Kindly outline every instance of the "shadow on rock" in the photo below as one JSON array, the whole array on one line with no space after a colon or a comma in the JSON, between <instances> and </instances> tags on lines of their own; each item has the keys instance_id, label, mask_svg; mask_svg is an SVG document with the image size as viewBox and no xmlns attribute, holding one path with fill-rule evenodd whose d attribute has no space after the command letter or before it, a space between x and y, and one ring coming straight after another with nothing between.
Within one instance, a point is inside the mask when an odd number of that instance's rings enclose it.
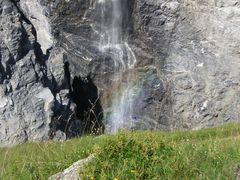
<instances>
[{"instance_id":1,"label":"shadow on rock","mask_svg":"<svg viewBox=\"0 0 240 180\"><path fill-rule=\"evenodd\" d=\"M68 86L69 92L67 96L69 101L65 106L62 102L55 99L54 107L55 111L50 124L50 129L49 136L53 139L63 139L67 138L67 139L87 134L98 135L104 133L103 116L103 110L99 99L98 92L98 88L93 82L90 75L83 78L79 76L75 76L73 80L71 80L71 74L69 68L69 63L65 62L64 66L65 76Z\"/></svg>"},{"instance_id":2,"label":"shadow on rock","mask_svg":"<svg viewBox=\"0 0 240 180\"><path fill-rule=\"evenodd\" d=\"M85 78L84 79L80 77L74 77L74 79L72 85L72 92L70 96L72 100L76 105L76 114L77 118L81 120L81 132L84 134L99 134L103 133L104 129L104 126L102 122L103 118L103 111L98 95L98 90L96 86L89 75Z\"/></svg>"}]
</instances>

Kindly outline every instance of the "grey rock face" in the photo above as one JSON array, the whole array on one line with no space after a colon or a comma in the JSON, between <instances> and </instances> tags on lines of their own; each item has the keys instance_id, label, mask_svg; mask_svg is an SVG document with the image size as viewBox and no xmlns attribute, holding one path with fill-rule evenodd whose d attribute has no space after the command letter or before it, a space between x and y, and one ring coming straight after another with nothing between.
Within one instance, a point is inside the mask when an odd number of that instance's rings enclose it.
<instances>
[{"instance_id":1,"label":"grey rock face","mask_svg":"<svg viewBox=\"0 0 240 180\"><path fill-rule=\"evenodd\" d=\"M45 63L41 48L38 42L37 36L39 29L36 30L34 26L15 3L7 0L2 0L0 3L0 20L1 24L0 39L0 50L1 54L0 58L1 66L0 76L1 78L0 84L1 89L0 104L0 145L3 146L20 143L29 140L45 140L49 139L50 124L56 107L55 92L59 91L52 82L55 74L57 80L63 84L63 63L60 57L62 53L58 53L59 59L54 63L54 53L48 63L48 68ZM50 68L53 68L53 66L57 66L52 74L50 72ZM62 85L61 89L65 89Z\"/></svg>"},{"instance_id":2,"label":"grey rock face","mask_svg":"<svg viewBox=\"0 0 240 180\"><path fill-rule=\"evenodd\" d=\"M165 84L168 88L166 96L171 103L167 105L169 111L165 114L169 117L163 121L169 121L172 128L189 128L196 129L205 127L239 120L239 70L240 66L239 62L239 43L238 26L240 9L238 1L197 1L185 0L164 2L166 1L143 1L136 2L136 20L135 27L137 34L142 44L146 44L153 49L153 52L157 53L155 60L156 64Z\"/></svg>"},{"instance_id":3,"label":"grey rock face","mask_svg":"<svg viewBox=\"0 0 240 180\"><path fill-rule=\"evenodd\" d=\"M127 3L124 15L123 34L136 57L137 63L134 70L137 97L134 102L134 111L133 115L137 122L134 128L167 130L172 129L197 129L229 122L237 122L240 118L240 59L239 52L240 38L239 34L240 6L238 0L173 0L169 1L159 0L121 0L122 3ZM6 145L31 140L49 139L52 126L54 114L68 119L73 112L74 104L69 103L68 90L69 89L64 70L64 63L69 61L72 78L79 75L84 76L91 72L95 82L99 89L99 94L104 106L105 98L115 93L109 86L112 72L111 62L111 53L102 55L99 51L100 27L99 11L97 1L91 0L68 1L62 0L53 1L43 0L27 0L18 2L7 0L0 0L0 145ZM64 140L67 134L59 132L56 139L61 139L60 134ZM57 133L59 129L55 129Z\"/></svg>"},{"instance_id":4,"label":"grey rock face","mask_svg":"<svg viewBox=\"0 0 240 180\"><path fill-rule=\"evenodd\" d=\"M45 15L46 11L44 7L44 6L41 5L39 1L25 0L19 2L19 6L22 11L33 25L37 33L37 40L40 45L43 52L45 54L48 49L53 45L53 38L51 32L51 28L49 20L47 16Z\"/></svg>"},{"instance_id":5,"label":"grey rock face","mask_svg":"<svg viewBox=\"0 0 240 180\"><path fill-rule=\"evenodd\" d=\"M27 21L23 17L16 6L10 1L2 0L4 1L0 1L0 13L1 29L0 34L1 49L0 47L1 54L0 58L1 66L1 82L0 131L0 145L7 145L35 139L47 139L51 112L51 104L53 101L53 96L49 89L44 87L40 81L43 76L41 69L41 65L38 61L36 44L36 37L33 26Z\"/></svg>"}]
</instances>

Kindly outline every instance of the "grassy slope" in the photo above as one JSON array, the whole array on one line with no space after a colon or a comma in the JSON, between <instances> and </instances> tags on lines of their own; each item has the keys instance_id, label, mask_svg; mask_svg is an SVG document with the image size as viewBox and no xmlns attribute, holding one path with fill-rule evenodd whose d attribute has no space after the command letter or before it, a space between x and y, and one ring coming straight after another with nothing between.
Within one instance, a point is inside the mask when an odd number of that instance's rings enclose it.
<instances>
[{"instance_id":1,"label":"grassy slope","mask_svg":"<svg viewBox=\"0 0 240 180\"><path fill-rule=\"evenodd\" d=\"M118 179L233 179L237 168L240 163L240 125L227 125L222 127L191 132L122 132L114 136L108 135L96 138L90 137L86 137L78 139L74 139L63 143L59 142L33 143L20 145L12 148L0 148L0 179L47 179L47 177L66 168L76 161L86 157L90 154L95 153L97 159L85 167L85 171L78 174L85 179Z\"/></svg>"}]
</instances>

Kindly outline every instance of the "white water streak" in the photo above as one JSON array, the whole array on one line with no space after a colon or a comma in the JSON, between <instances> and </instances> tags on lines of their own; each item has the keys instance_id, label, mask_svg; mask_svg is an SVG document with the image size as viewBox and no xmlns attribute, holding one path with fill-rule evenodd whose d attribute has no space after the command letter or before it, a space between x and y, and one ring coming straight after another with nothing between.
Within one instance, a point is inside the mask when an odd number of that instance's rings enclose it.
<instances>
[{"instance_id":1,"label":"white water streak","mask_svg":"<svg viewBox=\"0 0 240 180\"><path fill-rule=\"evenodd\" d=\"M112 102L112 107L110 107L111 114L108 120L108 125L110 126L109 131L114 133L123 128L131 128L132 124L132 107L134 96L134 90L132 84L132 75L128 71L134 68L137 61L134 53L129 45L127 41L125 41L122 33L123 15L123 9L122 4L120 0L97 0L101 8L101 38L99 44L99 49L103 52L110 52L112 55L115 71L115 79L117 79L120 86L115 98ZM111 17L110 21L111 22L107 21L109 14ZM111 9L108 8L111 7Z\"/></svg>"}]
</instances>

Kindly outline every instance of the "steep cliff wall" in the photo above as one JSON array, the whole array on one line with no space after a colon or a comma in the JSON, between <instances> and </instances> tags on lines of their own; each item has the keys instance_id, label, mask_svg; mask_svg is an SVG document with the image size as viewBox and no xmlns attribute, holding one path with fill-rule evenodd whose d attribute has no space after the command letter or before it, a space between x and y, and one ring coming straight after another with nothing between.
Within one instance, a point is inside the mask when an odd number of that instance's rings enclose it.
<instances>
[{"instance_id":1,"label":"steep cliff wall","mask_svg":"<svg viewBox=\"0 0 240 180\"><path fill-rule=\"evenodd\" d=\"M167 96L170 101L167 114L172 127L183 128L191 128L195 129L228 122L239 120L239 47L238 25L240 18L240 10L238 1L200 1L183 0L181 1L137 1L135 10L136 16L135 24L138 40L156 53L154 60L156 65L162 76L165 86L168 87Z\"/></svg>"},{"instance_id":2,"label":"steep cliff wall","mask_svg":"<svg viewBox=\"0 0 240 180\"><path fill-rule=\"evenodd\" d=\"M134 110L133 117L137 119L135 128L150 129L197 129L228 122L237 122L240 118L240 57L239 53L240 37L238 32L240 28L240 5L238 0L195 0L130 0L121 0L125 5L123 28L124 37L128 42L137 59L134 71L135 79L134 85L137 95L134 101ZM64 63L69 62L72 78L79 75L84 76L91 72L93 79L99 90L99 95L103 105L107 107L106 99L116 92L110 88L112 75L111 62L111 54L107 53L103 55L99 52L100 26L100 19L98 7L98 1L72 0L22 0L18 1L0 0L0 97L0 144L4 145L22 142L28 140L36 140L49 139L50 133L53 126L56 138L65 138L66 132L56 129L56 125L52 125L54 115L68 119L73 112L74 102L69 107L69 89L64 70ZM105 109L106 114L109 109Z\"/></svg>"}]
</instances>

